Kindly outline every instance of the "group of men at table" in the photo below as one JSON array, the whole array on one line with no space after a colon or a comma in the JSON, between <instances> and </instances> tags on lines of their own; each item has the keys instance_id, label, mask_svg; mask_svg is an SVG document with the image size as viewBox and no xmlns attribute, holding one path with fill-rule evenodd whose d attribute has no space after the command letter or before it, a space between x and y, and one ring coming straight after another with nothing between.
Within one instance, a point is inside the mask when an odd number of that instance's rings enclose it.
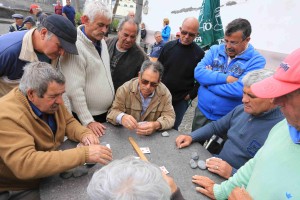
<instances>
[{"instance_id":1,"label":"group of men at table","mask_svg":"<svg viewBox=\"0 0 300 200\"><path fill-rule=\"evenodd\" d=\"M162 174L157 167L152 164L130 158L112 162L112 150L99 144L99 136L105 134L105 127L102 123L106 120L115 125L121 125L142 135L150 135L159 130L168 130L175 125L177 130L190 100L194 98L198 89L198 103L193 124L194 131L188 135L180 135L175 142L178 148L184 148L194 142L203 142L213 135L224 136L228 138L219 154L205 162L208 170L229 180L218 185L208 178L195 175L192 181L197 185L196 190L213 199L257 199L284 198L299 197L297 185L299 178L297 171L300 135L300 80L300 50L294 51L281 63L276 72L263 68L266 60L249 44L251 31L250 23L243 19L236 19L225 28L225 44L215 45L205 54L193 41L197 34L199 25L197 19L188 18L182 23L180 39L166 43L157 62L148 61L134 42L138 27L132 19L123 20L117 38L108 38L106 43L103 38L111 19L111 13L102 2L87 2L82 19L83 25L75 29L71 22L58 15L49 16L41 22L41 26L28 32L0 37L0 41L13 40L0 54L1 66L12 66L10 70L1 68L0 90L9 93L0 98L1 111L0 116L0 199L40 199L38 185L41 178L57 174L88 162L98 162L106 166L96 173L88 188L89 196L96 199L118 199L135 197L145 199L184 199L172 178ZM64 135L74 141L83 143L84 146L64 151L55 151L64 140ZM135 169L136 176L123 176L119 185L108 181L130 169ZM147 190L137 193L132 192L135 186L129 179L135 179L139 184L147 186ZM159 178L146 179L139 170ZM68 99L71 103L71 109L64 106ZM20 77L21 81L9 80L13 77ZM108 183L112 185L115 190L109 191ZM67 98L62 98L66 90ZM147 121L141 125L137 122ZM198 83L194 84L194 76ZM19 69L24 66L24 71Z\"/></svg>"}]
</instances>

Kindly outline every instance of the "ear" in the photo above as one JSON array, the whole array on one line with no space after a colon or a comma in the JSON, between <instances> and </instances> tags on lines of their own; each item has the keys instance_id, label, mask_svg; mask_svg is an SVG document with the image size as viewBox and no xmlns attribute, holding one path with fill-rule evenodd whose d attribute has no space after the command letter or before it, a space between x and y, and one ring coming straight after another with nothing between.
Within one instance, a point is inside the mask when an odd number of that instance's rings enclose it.
<instances>
[{"instance_id":1,"label":"ear","mask_svg":"<svg viewBox=\"0 0 300 200\"><path fill-rule=\"evenodd\" d=\"M85 15L83 15L82 17L81 15L81 20L82 24L87 24L89 22L89 18Z\"/></svg>"},{"instance_id":2,"label":"ear","mask_svg":"<svg viewBox=\"0 0 300 200\"><path fill-rule=\"evenodd\" d=\"M27 91L27 98L32 102L34 102L34 95L36 95L34 90L30 89L28 90Z\"/></svg>"},{"instance_id":3,"label":"ear","mask_svg":"<svg viewBox=\"0 0 300 200\"><path fill-rule=\"evenodd\" d=\"M251 38L249 36L247 39L246 37L246 42L249 42Z\"/></svg>"},{"instance_id":4,"label":"ear","mask_svg":"<svg viewBox=\"0 0 300 200\"><path fill-rule=\"evenodd\" d=\"M42 40L44 40L46 37L48 30L46 28L42 28L40 31L40 35Z\"/></svg>"}]
</instances>

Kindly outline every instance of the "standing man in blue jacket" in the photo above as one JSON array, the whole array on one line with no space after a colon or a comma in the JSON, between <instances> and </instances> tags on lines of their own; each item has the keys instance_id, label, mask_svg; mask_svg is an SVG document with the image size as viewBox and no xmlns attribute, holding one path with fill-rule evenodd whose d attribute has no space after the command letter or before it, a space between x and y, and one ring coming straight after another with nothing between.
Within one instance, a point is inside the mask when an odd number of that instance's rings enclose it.
<instances>
[{"instance_id":1,"label":"standing man in blue jacket","mask_svg":"<svg viewBox=\"0 0 300 200\"><path fill-rule=\"evenodd\" d=\"M195 79L199 82L200 86L198 90L198 105L195 110L195 114L192 127L193 131L203 126L211 121L214 121L219 119L228 113L239 104L242 104L243 88L242 78L250 71L258 69L264 68L266 62L262 55L257 52L251 44L249 44L251 31L251 25L248 20L239 18L229 23L226 28L224 40L225 40L224 44L212 46L205 56L197 66L194 73Z\"/></svg>"}]
</instances>

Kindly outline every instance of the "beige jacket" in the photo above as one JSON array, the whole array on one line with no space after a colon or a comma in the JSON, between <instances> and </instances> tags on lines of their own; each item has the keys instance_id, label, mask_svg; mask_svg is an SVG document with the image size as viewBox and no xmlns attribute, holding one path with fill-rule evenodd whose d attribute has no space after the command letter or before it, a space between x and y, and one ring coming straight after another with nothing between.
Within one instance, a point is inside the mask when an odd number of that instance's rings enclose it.
<instances>
[{"instance_id":1,"label":"beige jacket","mask_svg":"<svg viewBox=\"0 0 300 200\"><path fill-rule=\"evenodd\" d=\"M116 118L119 114L123 112L132 116L138 121L156 121L160 122L161 126L161 130L171 129L173 127L175 120L175 113L172 104L172 98L170 93L166 86L162 83L155 89L155 93L144 115L141 115L142 107L142 102L139 91L138 86L138 78L135 78L125 83L117 90L115 98L111 108L108 114L107 119L111 124L117 125Z\"/></svg>"}]
</instances>

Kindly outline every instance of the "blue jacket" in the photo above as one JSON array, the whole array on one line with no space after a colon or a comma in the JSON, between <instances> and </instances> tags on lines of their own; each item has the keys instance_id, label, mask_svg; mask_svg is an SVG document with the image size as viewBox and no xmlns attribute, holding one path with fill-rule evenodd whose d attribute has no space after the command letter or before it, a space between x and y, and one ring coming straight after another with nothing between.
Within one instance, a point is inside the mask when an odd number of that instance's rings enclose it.
<instances>
[{"instance_id":1,"label":"blue jacket","mask_svg":"<svg viewBox=\"0 0 300 200\"><path fill-rule=\"evenodd\" d=\"M227 162L234 168L233 171L234 172L250 159L254 157L254 156L264 143L269 133L273 126L282 120L284 117L279 108L279 107L263 113L261 115L255 116L249 114L244 111L244 105L239 105L229 113L220 119L212 122L199 129L198 129L191 133L192 141L194 142L208 140L212 135L223 136L227 135L228 138L225 143L221 151L218 156L219 157Z\"/></svg>"},{"instance_id":2,"label":"blue jacket","mask_svg":"<svg viewBox=\"0 0 300 200\"><path fill-rule=\"evenodd\" d=\"M6 76L11 80L16 80L21 78L23 74L23 69L24 65L28 62L23 61L19 59L19 55L21 50L23 37L27 31L18 31L10 33L0 36L0 77L5 76Z\"/></svg>"},{"instance_id":3,"label":"blue jacket","mask_svg":"<svg viewBox=\"0 0 300 200\"><path fill-rule=\"evenodd\" d=\"M166 42L168 42L170 36L171 30L170 26L168 25L166 25L162 30L162 34L161 32L163 40Z\"/></svg>"},{"instance_id":4,"label":"blue jacket","mask_svg":"<svg viewBox=\"0 0 300 200\"><path fill-rule=\"evenodd\" d=\"M266 62L262 55L257 52L250 43L248 47L243 53L237 56L228 64L228 57L225 51L225 44L212 46L203 59L198 64L194 72L195 79L199 82L200 86L198 90L198 108L209 120L216 120L225 115L238 105L242 103L243 86L242 82L242 78L250 71L264 68ZM226 80L229 75L236 77L238 81L231 83L227 83ZM206 69L207 66L212 66L211 70Z\"/></svg>"}]
</instances>

